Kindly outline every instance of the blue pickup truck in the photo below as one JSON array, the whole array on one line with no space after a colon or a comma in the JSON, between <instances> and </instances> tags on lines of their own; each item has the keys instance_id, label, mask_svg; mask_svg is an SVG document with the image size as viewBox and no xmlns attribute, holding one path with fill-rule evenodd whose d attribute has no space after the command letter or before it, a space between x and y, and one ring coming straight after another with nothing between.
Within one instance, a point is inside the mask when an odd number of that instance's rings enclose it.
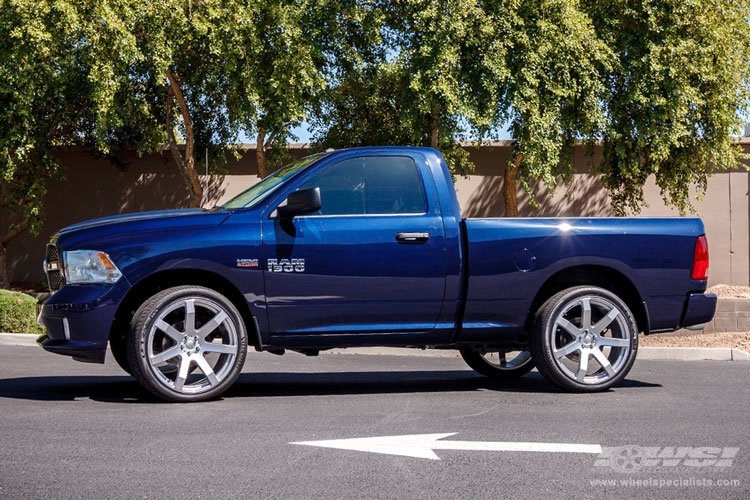
<instances>
[{"instance_id":1,"label":"blue pickup truck","mask_svg":"<svg viewBox=\"0 0 750 500\"><path fill-rule=\"evenodd\" d=\"M705 293L709 260L703 224L698 218L532 218L463 219L445 159L435 149L408 147L369 147L328 152L303 158L275 172L222 206L211 209L174 210L116 216L80 223L60 230L48 244L44 266L53 295L42 307L39 321L48 331L39 341L44 349L82 361L103 363L108 343L116 362L157 398L173 401L196 401L216 398L238 378L248 347L280 355L287 350L312 355L330 348L380 346L456 349L472 369L488 377L513 379L535 368L551 383L569 392L603 391L623 381L636 359L639 335L670 331L709 322L715 312L716 296Z\"/></svg>"}]
</instances>

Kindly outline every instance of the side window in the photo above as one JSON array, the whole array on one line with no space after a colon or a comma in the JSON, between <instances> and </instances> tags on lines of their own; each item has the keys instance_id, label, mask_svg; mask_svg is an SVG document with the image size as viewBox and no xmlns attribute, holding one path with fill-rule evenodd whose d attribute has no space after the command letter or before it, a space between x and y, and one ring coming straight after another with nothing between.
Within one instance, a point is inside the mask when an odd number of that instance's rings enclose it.
<instances>
[{"instance_id":1,"label":"side window","mask_svg":"<svg viewBox=\"0 0 750 500\"><path fill-rule=\"evenodd\" d=\"M331 166L304 184L301 188L319 187L321 194L321 215L409 214L426 212L426 206L422 183L416 164L411 158L398 156L373 156L345 160Z\"/></svg>"},{"instance_id":2,"label":"side window","mask_svg":"<svg viewBox=\"0 0 750 500\"><path fill-rule=\"evenodd\" d=\"M399 214L422 213L426 212L426 205L422 181L416 164L412 158L396 156L384 156L382 157L370 157L366 159L365 169L367 174L366 205L368 214Z\"/></svg>"},{"instance_id":3,"label":"side window","mask_svg":"<svg viewBox=\"0 0 750 500\"><path fill-rule=\"evenodd\" d=\"M321 194L321 208L319 215L342 215L351 214L360 215L365 213L365 179L364 158L357 158L342 161L329 167L304 184L301 189L319 187Z\"/></svg>"}]
</instances>

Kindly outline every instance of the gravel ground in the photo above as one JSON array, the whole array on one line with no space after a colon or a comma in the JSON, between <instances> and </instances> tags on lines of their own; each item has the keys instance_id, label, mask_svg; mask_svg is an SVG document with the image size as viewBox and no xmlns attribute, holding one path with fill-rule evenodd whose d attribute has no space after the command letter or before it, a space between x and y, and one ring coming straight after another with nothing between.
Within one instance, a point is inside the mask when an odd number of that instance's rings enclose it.
<instances>
[{"instance_id":1,"label":"gravel ground","mask_svg":"<svg viewBox=\"0 0 750 500\"><path fill-rule=\"evenodd\" d=\"M750 287L742 286L733 286L721 284L709 288L707 291L716 294L720 298L750 298Z\"/></svg>"},{"instance_id":2,"label":"gravel ground","mask_svg":"<svg viewBox=\"0 0 750 500\"><path fill-rule=\"evenodd\" d=\"M750 352L750 332L722 332L710 333L694 332L684 333L684 331L666 334L658 334L640 337L639 346L644 347L724 347L735 348Z\"/></svg>"}]
</instances>

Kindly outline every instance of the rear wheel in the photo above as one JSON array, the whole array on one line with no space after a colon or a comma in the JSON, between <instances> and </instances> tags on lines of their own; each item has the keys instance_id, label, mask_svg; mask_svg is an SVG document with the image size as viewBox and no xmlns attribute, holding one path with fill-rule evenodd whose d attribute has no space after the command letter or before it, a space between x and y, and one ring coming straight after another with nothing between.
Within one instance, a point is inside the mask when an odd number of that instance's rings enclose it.
<instances>
[{"instance_id":1,"label":"rear wheel","mask_svg":"<svg viewBox=\"0 0 750 500\"><path fill-rule=\"evenodd\" d=\"M576 392L592 392L605 390L621 382L630 370L635 360L638 346L638 330L634 317L625 303L617 296L607 290L597 287L584 286L567 289L550 298L542 307L536 319L531 338L530 348L539 372L550 382L564 389Z\"/></svg>"},{"instance_id":2,"label":"rear wheel","mask_svg":"<svg viewBox=\"0 0 750 500\"><path fill-rule=\"evenodd\" d=\"M494 352L483 352L468 348L464 348L460 350L461 356L468 365L477 372L491 378L504 380L517 378L527 373L534 368L534 364L531 354L528 350L509 350Z\"/></svg>"},{"instance_id":3,"label":"rear wheel","mask_svg":"<svg viewBox=\"0 0 750 500\"><path fill-rule=\"evenodd\" d=\"M135 377L145 388L158 397L171 401L198 401L216 398L236 380L243 366L247 350L247 334L240 314L230 301L215 291L207 288L194 286L182 286L165 290L155 295L143 304L136 313L132 321L126 344L129 363Z\"/></svg>"}]
</instances>

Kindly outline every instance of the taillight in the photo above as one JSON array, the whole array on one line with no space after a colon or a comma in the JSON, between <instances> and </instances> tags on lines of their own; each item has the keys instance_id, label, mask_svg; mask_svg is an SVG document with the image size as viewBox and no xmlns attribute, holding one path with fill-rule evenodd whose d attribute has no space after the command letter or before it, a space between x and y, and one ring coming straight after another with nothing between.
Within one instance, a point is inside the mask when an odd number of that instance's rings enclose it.
<instances>
[{"instance_id":1,"label":"taillight","mask_svg":"<svg viewBox=\"0 0 750 500\"><path fill-rule=\"evenodd\" d=\"M709 266L709 253L707 240L705 234L697 238L695 246L692 268L692 279L701 281L709 279L708 278L707 274Z\"/></svg>"}]
</instances>

